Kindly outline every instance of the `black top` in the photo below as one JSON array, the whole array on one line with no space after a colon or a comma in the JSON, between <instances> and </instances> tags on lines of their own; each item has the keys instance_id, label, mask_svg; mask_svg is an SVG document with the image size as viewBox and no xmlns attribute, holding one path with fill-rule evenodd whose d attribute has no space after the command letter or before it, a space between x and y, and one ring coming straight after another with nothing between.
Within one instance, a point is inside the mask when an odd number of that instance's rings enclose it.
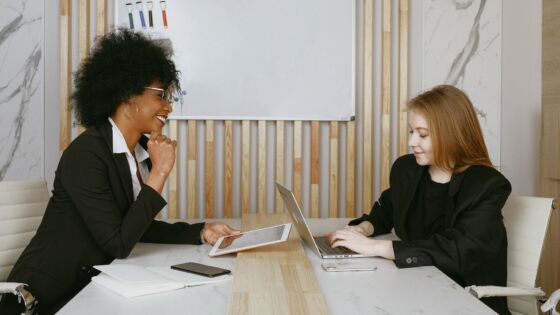
<instances>
[{"instance_id":1,"label":"black top","mask_svg":"<svg viewBox=\"0 0 560 315\"><path fill-rule=\"evenodd\" d=\"M157 243L182 243L201 244L200 233L204 223L190 225L182 222L171 224L153 219L166 204L161 195L149 186L142 184L136 200L134 201L131 175L125 153L113 154L112 127L108 121L99 127L90 128L75 139L62 154L55 176L53 193L41 223L36 233L17 261L9 276L8 281L26 283L30 285L31 292L40 301L43 310L68 299L84 287L95 273L91 266L109 264L114 258L126 258L138 241ZM140 144L145 147L148 139L142 136ZM147 159L148 167L152 166Z\"/></svg>"},{"instance_id":2,"label":"black top","mask_svg":"<svg viewBox=\"0 0 560 315\"><path fill-rule=\"evenodd\" d=\"M434 265L461 286L478 285L490 285L505 286L507 277L507 238L501 210L511 192L511 184L499 171L489 167L477 165L471 166L463 172L453 174L448 184L444 202L443 216L429 212L433 219L426 218L421 220L413 219L415 210L426 205L418 201L423 176L426 172L427 167L417 165L414 155L410 154L398 158L392 166L390 177L390 188L384 191L374 205L370 213L348 223L354 225L366 220L374 225L374 236L389 233L394 227L396 235L402 240L393 242L396 266L400 268ZM484 298L480 300L501 314L508 314L506 298ZM433 226L424 231L425 220L433 222Z\"/></svg>"},{"instance_id":3,"label":"black top","mask_svg":"<svg viewBox=\"0 0 560 315\"><path fill-rule=\"evenodd\" d=\"M438 183L433 181L427 169L425 169L420 180L416 194L417 202L411 206L410 214L406 221L407 229L411 232L409 236L414 239L424 239L440 231L444 226L445 204L449 183ZM422 221L422 224L417 224Z\"/></svg>"}]
</instances>

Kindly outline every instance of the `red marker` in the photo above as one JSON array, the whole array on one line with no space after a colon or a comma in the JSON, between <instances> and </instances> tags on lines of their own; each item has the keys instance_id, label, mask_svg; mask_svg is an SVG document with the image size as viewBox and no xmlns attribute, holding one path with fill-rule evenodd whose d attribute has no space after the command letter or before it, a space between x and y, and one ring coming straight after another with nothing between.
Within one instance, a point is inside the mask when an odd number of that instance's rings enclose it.
<instances>
[{"instance_id":1,"label":"red marker","mask_svg":"<svg viewBox=\"0 0 560 315\"><path fill-rule=\"evenodd\" d=\"M166 2L165 0L161 0L160 3L161 10L162 12L163 24L164 28L167 28L168 26L167 20L166 7Z\"/></svg>"}]
</instances>

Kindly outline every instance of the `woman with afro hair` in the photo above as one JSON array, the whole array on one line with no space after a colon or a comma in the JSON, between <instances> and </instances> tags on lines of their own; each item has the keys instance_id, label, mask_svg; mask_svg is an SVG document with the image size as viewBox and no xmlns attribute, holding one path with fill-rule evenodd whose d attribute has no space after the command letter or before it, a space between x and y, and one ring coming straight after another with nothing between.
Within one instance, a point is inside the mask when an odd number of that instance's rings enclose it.
<instances>
[{"instance_id":1,"label":"woman with afro hair","mask_svg":"<svg viewBox=\"0 0 560 315\"><path fill-rule=\"evenodd\" d=\"M179 91L179 74L172 60L170 50L138 33L120 29L98 39L91 53L83 62L75 77L75 90L73 101L78 120L87 129L72 142L63 153L56 171L53 193L36 234L20 256L9 276L8 281L28 284L26 288L38 302L37 306L40 314L55 313L86 285L97 272L91 266L109 264L115 258L126 258L138 242L189 244L214 243L220 236L240 233L223 223L207 223L189 224L182 222L171 224L153 219L166 204L160 193L175 161L176 142L161 133L172 110L173 93ZM14 295L3 297L0 306L0 314L20 313L18 302Z\"/></svg>"}]
</instances>

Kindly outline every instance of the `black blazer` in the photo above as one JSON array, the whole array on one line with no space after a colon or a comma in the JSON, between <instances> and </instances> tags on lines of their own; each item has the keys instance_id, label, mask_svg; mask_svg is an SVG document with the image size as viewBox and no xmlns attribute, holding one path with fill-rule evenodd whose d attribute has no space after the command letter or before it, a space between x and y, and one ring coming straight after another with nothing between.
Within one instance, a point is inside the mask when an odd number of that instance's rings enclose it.
<instances>
[{"instance_id":1,"label":"black blazer","mask_svg":"<svg viewBox=\"0 0 560 315\"><path fill-rule=\"evenodd\" d=\"M63 153L56 171L53 194L49 201L45 214L36 234L20 256L9 276L8 281L22 282L30 285L31 292L38 298L43 307L67 301L89 282L92 275L97 273L90 266L109 263L115 258L126 258L138 241L158 243L180 243L201 244L200 233L204 223L193 224L181 223L170 224L154 220L154 216L167 204L160 194L147 185L143 185L136 200L133 200L132 180L125 153L113 154L112 127L108 121L99 127L88 129L74 140ZM143 136L140 142L145 148L148 139Z\"/></svg>"},{"instance_id":2,"label":"black blazer","mask_svg":"<svg viewBox=\"0 0 560 315\"><path fill-rule=\"evenodd\" d=\"M426 239L410 239L409 235L414 224L405 224L409 212L416 208L414 202L418 185L426 166L419 166L412 154L399 157L393 165L390 176L390 188L384 191L379 199L374 205L370 213L348 223L353 226L367 219L374 227L374 236L391 232L394 227L396 235L402 240L393 242L395 257L395 264L400 268L434 265L462 286L475 285L506 285L507 273L507 238L501 210L511 191L511 186L508 180L495 169L483 166L471 166L466 171L452 175L448 190L443 231L432 235ZM505 298L482 300L501 314L508 314Z\"/></svg>"}]
</instances>

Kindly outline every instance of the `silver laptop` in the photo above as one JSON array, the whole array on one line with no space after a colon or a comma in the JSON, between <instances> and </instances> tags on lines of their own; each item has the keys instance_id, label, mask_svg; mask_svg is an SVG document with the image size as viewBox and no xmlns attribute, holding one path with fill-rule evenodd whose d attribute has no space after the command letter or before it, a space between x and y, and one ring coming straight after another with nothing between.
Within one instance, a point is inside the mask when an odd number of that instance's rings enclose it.
<instances>
[{"instance_id":1,"label":"silver laptop","mask_svg":"<svg viewBox=\"0 0 560 315\"><path fill-rule=\"evenodd\" d=\"M307 224L300 208L297 203L295 197L291 191L276 182L276 185L290 214L294 224L300 236L309 247L319 256L324 259L330 259L366 257L366 256L357 253L345 247L340 247L332 248L328 239L323 236L313 236Z\"/></svg>"}]
</instances>

